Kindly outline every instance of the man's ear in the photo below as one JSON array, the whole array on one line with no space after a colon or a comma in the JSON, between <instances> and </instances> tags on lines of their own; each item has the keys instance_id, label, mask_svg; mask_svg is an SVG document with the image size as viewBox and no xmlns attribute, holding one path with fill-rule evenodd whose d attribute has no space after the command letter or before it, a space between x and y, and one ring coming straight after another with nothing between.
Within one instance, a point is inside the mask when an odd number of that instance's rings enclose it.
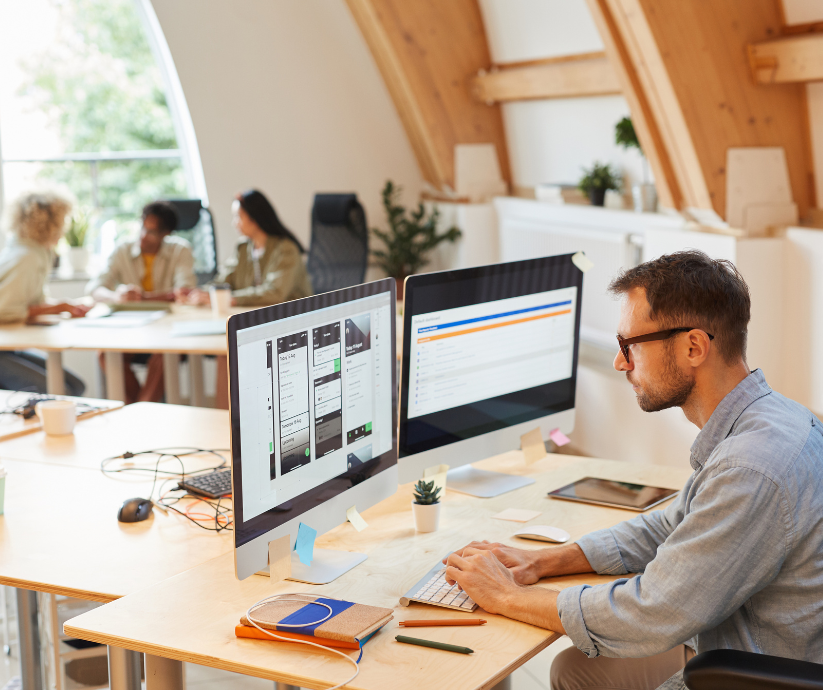
<instances>
[{"instance_id":1,"label":"man's ear","mask_svg":"<svg viewBox=\"0 0 823 690\"><path fill-rule=\"evenodd\" d=\"M697 367L703 364L710 354L712 346L712 342L704 331L697 329L687 332L687 342L689 349L687 357L689 362L692 367Z\"/></svg>"}]
</instances>

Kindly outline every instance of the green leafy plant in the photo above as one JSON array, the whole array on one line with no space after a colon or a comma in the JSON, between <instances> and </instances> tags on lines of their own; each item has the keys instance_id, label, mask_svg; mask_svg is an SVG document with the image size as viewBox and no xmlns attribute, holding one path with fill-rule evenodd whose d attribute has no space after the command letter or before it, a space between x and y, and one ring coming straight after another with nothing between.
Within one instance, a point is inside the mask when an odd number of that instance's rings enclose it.
<instances>
[{"instance_id":1,"label":"green leafy plant","mask_svg":"<svg viewBox=\"0 0 823 690\"><path fill-rule=\"evenodd\" d=\"M636 148L642 154L642 149L630 117L623 117L615 126L615 143L625 149Z\"/></svg>"},{"instance_id":2,"label":"green leafy plant","mask_svg":"<svg viewBox=\"0 0 823 690\"><path fill-rule=\"evenodd\" d=\"M88 214L82 210L78 209L70 218L68 228L64 236L66 241L69 246L79 248L84 246L90 226L90 220Z\"/></svg>"},{"instance_id":3,"label":"green leafy plant","mask_svg":"<svg viewBox=\"0 0 823 690\"><path fill-rule=\"evenodd\" d=\"M373 228L372 233L383 242L384 248L370 251L375 264L389 276L398 279L402 279L417 272L428 263L428 254L443 241L455 242L461 235L461 230L452 226L442 233L437 233L437 225L440 215L436 206L427 216L423 203L419 203L416 209L407 214L407 209L398 203L402 189L388 179L382 191L382 201L387 217L389 227L387 231Z\"/></svg>"},{"instance_id":4,"label":"green leafy plant","mask_svg":"<svg viewBox=\"0 0 823 690\"><path fill-rule=\"evenodd\" d=\"M594 190L620 190L622 185L620 177L609 164L603 165L596 161L590 169L583 168L584 175L580 180L578 184L579 189L584 193L589 194Z\"/></svg>"},{"instance_id":5,"label":"green leafy plant","mask_svg":"<svg viewBox=\"0 0 823 690\"><path fill-rule=\"evenodd\" d=\"M438 487L435 488L435 484L434 480L427 482L421 479L414 485L414 491L415 503L421 505L432 505L440 502L439 492L442 488Z\"/></svg>"}]
</instances>

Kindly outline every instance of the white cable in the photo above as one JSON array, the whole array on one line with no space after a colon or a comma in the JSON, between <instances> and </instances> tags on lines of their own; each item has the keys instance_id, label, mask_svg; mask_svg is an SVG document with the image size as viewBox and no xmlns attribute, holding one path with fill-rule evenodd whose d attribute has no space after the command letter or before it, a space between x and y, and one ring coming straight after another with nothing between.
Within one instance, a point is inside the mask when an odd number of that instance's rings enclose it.
<instances>
[{"instance_id":1,"label":"white cable","mask_svg":"<svg viewBox=\"0 0 823 690\"><path fill-rule=\"evenodd\" d=\"M327 604L317 601L318 595L303 593L290 593L273 595L260 600L251 606L246 613L247 620L257 629L273 638L283 641L313 646L337 654L355 666L355 672L352 676L342 683L329 688L327 690L338 690L353 681L359 675L359 664L349 656L333 648L303 640L281 637L257 624L251 616L252 611L268 602L276 600L285 601L292 601L304 603L310 603L325 607L330 610L327 615L318 621L298 624L276 624L281 627L303 627L320 624L333 616L333 609ZM305 599L290 599L287 597L311 597L311 600ZM342 601L338 599L324 596L324 598ZM360 652L362 656L362 646Z\"/></svg>"}]
</instances>

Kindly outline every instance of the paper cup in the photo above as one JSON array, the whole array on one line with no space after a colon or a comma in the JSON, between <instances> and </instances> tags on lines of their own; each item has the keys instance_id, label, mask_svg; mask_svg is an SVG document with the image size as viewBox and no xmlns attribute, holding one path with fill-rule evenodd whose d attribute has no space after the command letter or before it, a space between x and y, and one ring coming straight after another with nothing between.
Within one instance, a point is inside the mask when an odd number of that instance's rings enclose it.
<instances>
[{"instance_id":1,"label":"paper cup","mask_svg":"<svg viewBox=\"0 0 823 690\"><path fill-rule=\"evenodd\" d=\"M35 411L43 426L44 431L48 435L66 435L72 433L76 422L76 406L73 401L65 400L51 400L37 403L35 406Z\"/></svg>"},{"instance_id":2,"label":"paper cup","mask_svg":"<svg viewBox=\"0 0 823 690\"><path fill-rule=\"evenodd\" d=\"M227 316L231 305L231 289L215 286L209 286L209 294L213 317L218 318Z\"/></svg>"}]
</instances>

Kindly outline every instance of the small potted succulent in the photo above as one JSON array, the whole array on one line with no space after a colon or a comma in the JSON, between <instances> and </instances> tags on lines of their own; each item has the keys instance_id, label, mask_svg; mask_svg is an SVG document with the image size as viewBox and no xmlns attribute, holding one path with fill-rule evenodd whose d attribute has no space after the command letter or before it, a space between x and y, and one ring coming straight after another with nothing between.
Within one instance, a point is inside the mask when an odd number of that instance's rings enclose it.
<instances>
[{"instance_id":1,"label":"small potted succulent","mask_svg":"<svg viewBox=\"0 0 823 690\"><path fill-rule=\"evenodd\" d=\"M88 215L83 211L78 209L71 217L68 223L68 227L64 236L69 248L69 262L75 274L80 274L84 273L87 267L89 259L89 253L85 245L86 238L90 227L90 221Z\"/></svg>"},{"instance_id":2,"label":"small potted succulent","mask_svg":"<svg viewBox=\"0 0 823 690\"><path fill-rule=\"evenodd\" d=\"M605 201L605 195L607 190L620 190L621 186L621 181L619 176L612 168L609 164L603 165L596 161L590 169L583 168L584 175L579 182L578 186L581 191L589 196L591 204L595 206L603 206Z\"/></svg>"},{"instance_id":3,"label":"small potted succulent","mask_svg":"<svg viewBox=\"0 0 823 690\"><path fill-rule=\"evenodd\" d=\"M421 479L417 483L414 488L414 498L412 505L415 524L415 529L419 532L432 532L437 530L439 521L440 509L440 487L435 487L434 480L427 482Z\"/></svg>"}]
</instances>

